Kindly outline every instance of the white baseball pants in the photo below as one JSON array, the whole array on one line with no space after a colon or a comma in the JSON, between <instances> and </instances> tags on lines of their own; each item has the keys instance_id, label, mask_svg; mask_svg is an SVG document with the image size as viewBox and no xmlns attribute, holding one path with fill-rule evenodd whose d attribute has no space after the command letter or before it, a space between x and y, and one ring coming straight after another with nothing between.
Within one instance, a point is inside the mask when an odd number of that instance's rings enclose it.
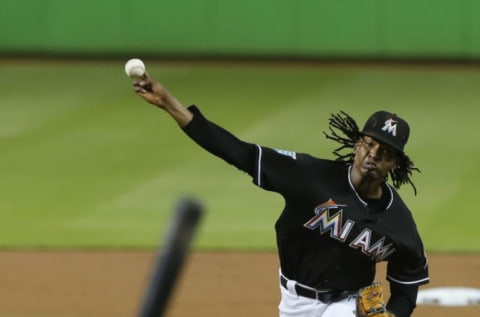
<instances>
[{"instance_id":1,"label":"white baseball pants","mask_svg":"<svg viewBox=\"0 0 480 317\"><path fill-rule=\"evenodd\" d=\"M296 281L289 280L287 283L287 290L280 284L281 296L281 300L279 306L279 316L282 317L355 317L355 306L356 304L354 296L350 296L342 300L331 303L324 303L318 300L297 295L295 288Z\"/></svg>"}]
</instances>

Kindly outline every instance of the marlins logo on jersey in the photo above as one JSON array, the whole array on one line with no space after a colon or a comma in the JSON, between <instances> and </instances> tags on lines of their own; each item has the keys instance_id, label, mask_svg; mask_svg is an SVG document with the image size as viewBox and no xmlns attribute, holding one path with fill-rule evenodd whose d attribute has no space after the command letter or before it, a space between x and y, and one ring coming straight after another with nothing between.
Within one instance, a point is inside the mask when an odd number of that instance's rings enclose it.
<instances>
[{"instance_id":1,"label":"marlins logo on jersey","mask_svg":"<svg viewBox=\"0 0 480 317\"><path fill-rule=\"evenodd\" d=\"M323 234L330 230L330 237L344 242L353 226L354 222L348 219L343 227L342 226L343 211L342 207L346 207L348 205L342 205L335 203L331 198L327 202L319 205L315 209L315 216L308 221L304 226L312 230L319 228L322 235ZM331 216L330 214L330 210L334 211L339 210Z\"/></svg>"},{"instance_id":2,"label":"marlins logo on jersey","mask_svg":"<svg viewBox=\"0 0 480 317\"><path fill-rule=\"evenodd\" d=\"M319 229L321 235L329 232L331 238L344 242L346 241L349 236L351 231L355 224L355 222L347 218L343 223L344 212L343 207L347 207L347 205L338 204L330 198L328 201L315 207L315 216L303 225L310 230L314 230ZM381 261L384 260L395 251L395 249L392 244L385 245L386 236L384 236L374 242L372 240L373 232L370 228L365 228L353 239L349 246L355 249L360 248L363 253L377 261Z\"/></svg>"}]
</instances>

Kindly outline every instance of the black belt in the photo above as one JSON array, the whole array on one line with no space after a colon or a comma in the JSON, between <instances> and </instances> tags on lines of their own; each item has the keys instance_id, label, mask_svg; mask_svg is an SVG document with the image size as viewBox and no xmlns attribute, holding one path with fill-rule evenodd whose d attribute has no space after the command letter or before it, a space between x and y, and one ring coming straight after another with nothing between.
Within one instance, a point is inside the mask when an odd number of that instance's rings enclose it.
<instances>
[{"instance_id":1,"label":"black belt","mask_svg":"<svg viewBox=\"0 0 480 317\"><path fill-rule=\"evenodd\" d=\"M339 301L346 298L351 295L353 295L357 292L351 291L336 290L328 291L319 291L308 288L305 287L296 283L295 288L297 295L313 299L319 300L325 303L329 303ZM288 280L283 276L280 277L280 282L283 287L288 290L287 285Z\"/></svg>"}]
</instances>

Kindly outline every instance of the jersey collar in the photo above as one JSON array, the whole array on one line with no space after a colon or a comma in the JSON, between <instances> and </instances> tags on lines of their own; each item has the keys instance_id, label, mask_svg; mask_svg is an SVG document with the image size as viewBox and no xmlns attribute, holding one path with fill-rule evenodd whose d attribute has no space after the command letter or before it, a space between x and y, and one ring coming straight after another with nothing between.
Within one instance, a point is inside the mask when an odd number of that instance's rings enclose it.
<instances>
[{"instance_id":1,"label":"jersey collar","mask_svg":"<svg viewBox=\"0 0 480 317\"><path fill-rule=\"evenodd\" d=\"M353 183L351 179L351 173L352 165L349 165L348 170L348 182L351 188L357 197L360 202L365 206L368 206L368 203L363 200L358 193L353 185ZM390 198L389 201L389 202L386 207L386 210L388 210L391 206L393 203L393 194L391 186L387 183L385 181L386 188L388 189Z\"/></svg>"}]
</instances>

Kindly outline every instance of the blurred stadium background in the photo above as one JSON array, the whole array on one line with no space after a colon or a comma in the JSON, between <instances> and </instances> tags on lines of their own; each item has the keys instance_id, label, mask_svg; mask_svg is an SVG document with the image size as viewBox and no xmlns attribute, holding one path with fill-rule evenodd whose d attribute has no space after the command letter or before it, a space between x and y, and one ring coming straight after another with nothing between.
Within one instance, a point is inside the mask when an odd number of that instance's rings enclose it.
<instances>
[{"instance_id":1,"label":"blurred stadium background","mask_svg":"<svg viewBox=\"0 0 480 317\"><path fill-rule=\"evenodd\" d=\"M198 290L189 295L182 293L170 316L270 316L277 312L274 225L283 201L279 196L256 189L248 177L197 147L160 111L144 103L132 92L131 81L124 73L124 62L133 56L144 60L150 73L163 82L184 104L196 104L210 118L249 142L331 158L335 145L323 137L331 112L348 111L361 125L370 113L381 108L399 113L409 121L413 132L406 151L423 173L414 175L418 196L407 186L400 191L412 210L429 254L436 254L432 268L432 285L456 285L478 286L479 217L474 207L478 196L480 129L478 123L480 92L480 2L469 0L415 0L393 1L371 0L249 0L103 1L19 0L2 2L0 13L0 195L0 286L0 317L59 316L63 317L132 316L141 287L140 279L171 215L176 199L186 194L202 199L207 212L194 244L196 265L189 272L189 278L200 278ZM248 283L250 277L258 281L266 277L273 282L261 284L256 295L250 284L246 299L232 293L231 282ZM460 313L420 307L421 316L457 315L477 316L476 306ZM453 265L468 268L451 274L439 270ZM257 273L239 271L253 263L259 266ZM217 250L237 250L218 255Z\"/></svg>"},{"instance_id":2,"label":"blurred stadium background","mask_svg":"<svg viewBox=\"0 0 480 317\"><path fill-rule=\"evenodd\" d=\"M466 0L434 1L290 1L213 1L92 1L73 2L45 0L5 2L0 13L0 122L2 179L1 183L0 246L6 248L148 248L155 245L159 227L166 219L175 197L187 193L202 197L211 210L195 246L201 249L274 249L273 224L282 202L274 195L261 192L235 170L198 149L166 118L155 109L144 105L132 92L129 80L123 72L124 62L131 57L143 58L152 74L162 81L186 104L197 103L213 119L248 141L329 157L334 145L322 138L329 114L342 110L350 112L361 124L372 111L382 108L397 112L409 119L413 132L408 151L423 173L413 178L420 192L416 198L409 187L402 190L417 219L428 249L438 251L478 251L478 233L474 206L478 185L479 128L477 122L480 74L478 63L480 55L480 3Z\"/></svg>"}]
</instances>

